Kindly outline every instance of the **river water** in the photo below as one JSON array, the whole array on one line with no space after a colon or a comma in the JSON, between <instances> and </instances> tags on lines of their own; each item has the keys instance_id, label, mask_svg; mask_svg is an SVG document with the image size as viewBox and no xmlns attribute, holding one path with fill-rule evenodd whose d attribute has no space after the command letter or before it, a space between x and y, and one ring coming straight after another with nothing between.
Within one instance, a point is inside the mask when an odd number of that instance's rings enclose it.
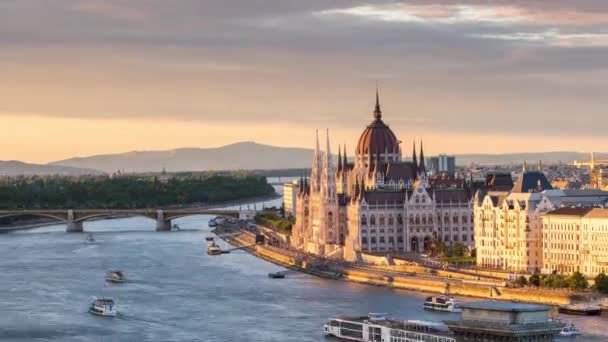
<instances>
[{"instance_id":1,"label":"river water","mask_svg":"<svg viewBox=\"0 0 608 342\"><path fill-rule=\"evenodd\" d=\"M423 311L421 305L426 294L328 280L302 274L293 274L284 279L269 279L266 273L283 269L241 251L219 256L207 256L204 237L209 235L208 216L193 216L175 220L182 230L178 232L160 233L154 231L155 221L143 218L130 218L85 222L85 231L93 233L97 242L91 245L84 244L85 234L65 234L63 224L0 235L0 340L7 341L327 341L322 332L322 323L330 316L386 312L397 318L439 320L457 318L457 314L442 314ZM578 341L608 341L608 334L604 327L605 317L564 317L563 321L572 321L587 333ZM120 314L117 318L96 317L85 313L92 296L111 296L118 302ZM118 285L104 284L104 273L112 269L125 270L130 282Z\"/></svg>"}]
</instances>

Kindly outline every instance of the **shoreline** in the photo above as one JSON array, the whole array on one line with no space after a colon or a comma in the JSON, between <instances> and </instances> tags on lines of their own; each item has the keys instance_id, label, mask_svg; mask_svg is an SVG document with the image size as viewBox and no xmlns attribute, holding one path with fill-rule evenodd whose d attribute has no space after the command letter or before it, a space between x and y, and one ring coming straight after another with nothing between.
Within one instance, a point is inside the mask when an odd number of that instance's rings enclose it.
<instances>
[{"instance_id":1,"label":"shoreline","mask_svg":"<svg viewBox=\"0 0 608 342\"><path fill-rule=\"evenodd\" d=\"M216 209L228 206L244 205L273 200L282 196L276 192L272 194L257 196L238 200L219 203L206 206L186 206L186 208L193 208ZM59 221L50 221L46 222L42 222L27 224L20 224L0 226L0 234L7 233L15 231L26 230L50 226L61 224L65 224L65 222ZM112 215L112 216L93 218L86 221L94 221L112 219L118 219L133 216L117 215Z\"/></svg>"},{"instance_id":2,"label":"shoreline","mask_svg":"<svg viewBox=\"0 0 608 342\"><path fill-rule=\"evenodd\" d=\"M489 300L542 304L554 306L571 304L576 294L570 292L531 288L513 288L480 282L444 277L429 277L422 274L413 274L393 272L387 272L367 266L357 267L335 264L321 263L313 257L305 257L292 251L264 245L255 245L255 235L246 231L221 227L211 231L220 238L235 247L239 247L256 257L291 270L297 271L328 279L346 281L370 285L399 289L452 296L459 296ZM233 236L221 236L222 233L238 233Z\"/></svg>"}]
</instances>

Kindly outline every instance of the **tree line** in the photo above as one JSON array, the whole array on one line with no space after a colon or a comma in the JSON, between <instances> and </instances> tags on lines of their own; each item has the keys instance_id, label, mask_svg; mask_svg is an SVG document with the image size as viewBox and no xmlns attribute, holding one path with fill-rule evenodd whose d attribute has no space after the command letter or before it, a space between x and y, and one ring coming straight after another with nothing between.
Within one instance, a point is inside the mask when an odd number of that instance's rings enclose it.
<instances>
[{"instance_id":1,"label":"tree line","mask_svg":"<svg viewBox=\"0 0 608 342\"><path fill-rule=\"evenodd\" d=\"M75 209L94 208L110 209L127 208L149 208L185 205L201 205L217 203L273 194L275 189L268 184L265 177L248 174L222 175L210 174L206 176L161 179L157 176L151 177L126 176L118 177L103 176L74 178L62 176L17 178L0 183L0 209L52 209L71 208Z\"/></svg>"}]
</instances>

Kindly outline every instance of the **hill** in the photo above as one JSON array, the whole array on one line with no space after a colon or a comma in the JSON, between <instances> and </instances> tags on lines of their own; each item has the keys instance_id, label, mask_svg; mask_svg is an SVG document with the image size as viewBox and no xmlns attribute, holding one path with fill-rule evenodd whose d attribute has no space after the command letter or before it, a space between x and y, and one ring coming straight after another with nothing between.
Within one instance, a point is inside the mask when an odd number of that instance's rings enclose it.
<instances>
[{"instance_id":1,"label":"hill","mask_svg":"<svg viewBox=\"0 0 608 342\"><path fill-rule=\"evenodd\" d=\"M57 175L70 176L89 175L102 174L103 172L96 170L76 167L57 165L34 164L17 161L0 161L0 176L11 176L24 175L28 176L33 175Z\"/></svg>"}]
</instances>

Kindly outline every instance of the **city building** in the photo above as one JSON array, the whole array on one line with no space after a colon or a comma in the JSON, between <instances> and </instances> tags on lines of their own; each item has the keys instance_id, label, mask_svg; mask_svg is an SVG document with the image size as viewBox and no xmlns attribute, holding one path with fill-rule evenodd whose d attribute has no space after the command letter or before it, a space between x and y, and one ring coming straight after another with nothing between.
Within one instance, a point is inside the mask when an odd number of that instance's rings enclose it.
<instances>
[{"instance_id":1,"label":"city building","mask_svg":"<svg viewBox=\"0 0 608 342\"><path fill-rule=\"evenodd\" d=\"M550 273L554 272L567 274L578 271L588 277L594 277L601 272L608 273L608 208L601 208L563 207L545 214L543 218L543 255L544 263L542 273Z\"/></svg>"},{"instance_id":2,"label":"city building","mask_svg":"<svg viewBox=\"0 0 608 342\"><path fill-rule=\"evenodd\" d=\"M458 243L473 247L473 190L465 180L447 177L433 178L428 177L422 144L418 154L414 143L411 159L404 159L401 143L391 129L383 122L378 93L372 121L364 130L359 139L352 162L348 162L346 149L339 148L337 166L333 163L328 133L324 154L320 149L318 132L312 165L311 176L300 184L296 207L296 222L292 229L291 244L295 248L319 255L358 261L362 253L396 253L420 252L430 249L433 241L442 241L449 245Z\"/></svg>"},{"instance_id":3,"label":"city building","mask_svg":"<svg viewBox=\"0 0 608 342\"><path fill-rule=\"evenodd\" d=\"M556 190L552 188L544 174L540 171L528 171L525 165L524 170L512 189L507 191L481 190L475 195L474 214L475 218L474 227L477 266L481 267L529 273L539 271L543 268L543 228L542 215L558 208L573 206L591 207L604 205L608 199L608 193L596 190Z\"/></svg>"},{"instance_id":4,"label":"city building","mask_svg":"<svg viewBox=\"0 0 608 342\"><path fill-rule=\"evenodd\" d=\"M439 154L441 155L430 157L429 160L429 170L431 175L435 175L446 174L449 176L455 176L456 168L455 156L449 156L445 154Z\"/></svg>"},{"instance_id":5,"label":"city building","mask_svg":"<svg viewBox=\"0 0 608 342\"><path fill-rule=\"evenodd\" d=\"M299 190L300 181L295 180L289 183L284 183L283 188L283 205L285 216L291 216L296 217L296 206Z\"/></svg>"}]
</instances>

